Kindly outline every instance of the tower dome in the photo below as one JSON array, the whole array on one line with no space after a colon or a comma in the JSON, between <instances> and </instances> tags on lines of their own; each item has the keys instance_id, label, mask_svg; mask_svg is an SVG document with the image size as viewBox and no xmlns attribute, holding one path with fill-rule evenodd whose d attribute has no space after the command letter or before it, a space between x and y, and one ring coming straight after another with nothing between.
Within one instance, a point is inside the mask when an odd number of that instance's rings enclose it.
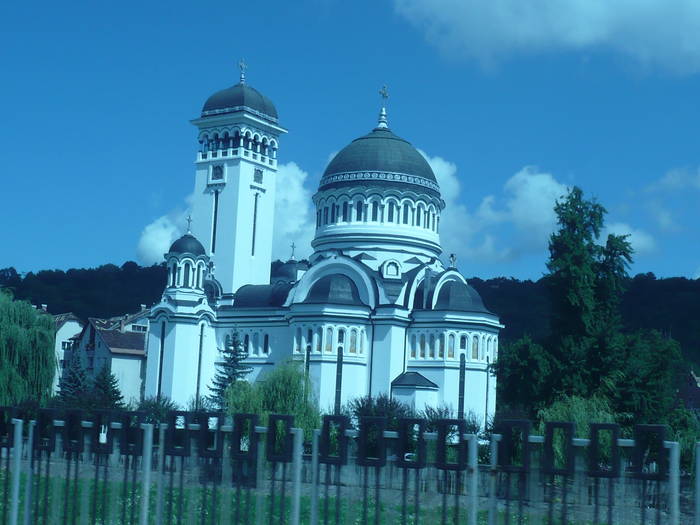
<instances>
[{"instance_id":1,"label":"tower dome","mask_svg":"<svg viewBox=\"0 0 700 525\"><path fill-rule=\"evenodd\" d=\"M205 255L206 252L203 246L192 234L188 232L174 242L169 249L169 253L185 254L186 253L194 255L194 256Z\"/></svg>"},{"instance_id":2,"label":"tower dome","mask_svg":"<svg viewBox=\"0 0 700 525\"><path fill-rule=\"evenodd\" d=\"M433 170L420 152L406 140L396 135L388 126L386 109L382 107L377 126L369 133L356 139L344 148L330 161L320 181L318 191L313 197L316 208L316 234L312 244L315 250L333 249L356 254L371 252L377 267L397 253L406 254L406 261L414 256L437 257L441 252L438 233L440 214L445 205L440 195L440 189Z\"/></svg>"},{"instance_id":3,"label":"tower dome","mask_svg":"<svg viewBox=\"0 0 700 525\"><path fill-rule=\"evenodd\" d=\"M270 121L276 122L278 118L277 110L271 100L254 88L242 82L212 94L206 101L203 107L201 116L204 117L226 114L244 110Z\"/></svg>"}]
</instances>

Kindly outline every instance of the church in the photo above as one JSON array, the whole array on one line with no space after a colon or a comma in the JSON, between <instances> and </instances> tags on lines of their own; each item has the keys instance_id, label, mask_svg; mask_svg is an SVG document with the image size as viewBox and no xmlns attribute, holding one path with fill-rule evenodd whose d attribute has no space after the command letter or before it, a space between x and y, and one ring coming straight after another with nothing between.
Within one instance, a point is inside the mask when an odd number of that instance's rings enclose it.
<instances>
[{"instance_id":1,"label":"church","mask_svg":"<svg viewBox=\"0 0 700 525\"><path fill-rule=\"evenodd\" d=\"M194 192L189 231L174 242L165 255L169 278L161 301L150 309L144 396L165 396L183 406L208 393L221 352L235 329L248 352L249 381L263 381L276 364L296 360L307 374L320 408L330 413L357 396L387 394L417 409L449 405L457 416L472 413L484 424L495 414L496 379L488 370L498 355L499 318L489 310L456 267L453 255L446 264L441 260L440 219L445 205L434 173L422 154L390 128L385 106L381 108L376 125L339 151L326 167L315 195L316 226L309 263L290 260L271 271L275 186L286 184L277 172L280 138L286 133L273 102L246 82L244 67L238 84L210 95L193 124L197 129Z\"/></svg>"}]
</instances>

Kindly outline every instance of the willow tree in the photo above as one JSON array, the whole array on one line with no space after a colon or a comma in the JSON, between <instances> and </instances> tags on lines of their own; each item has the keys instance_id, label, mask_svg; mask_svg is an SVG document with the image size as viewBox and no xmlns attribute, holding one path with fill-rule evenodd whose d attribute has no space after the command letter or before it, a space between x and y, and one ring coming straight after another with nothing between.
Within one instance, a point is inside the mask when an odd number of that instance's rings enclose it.
<instances>
[{"instance_id":1,"label":"willow tree","mask_svg":"<svg viewBox=\"0 0 700 525\"><path fill-rule=\"evenodd\" d=\"M14 300L10 292L0 289L0 386L0 405L11 405L26 402L42 402L50 396L52 383L56 367L56 360L54 348L55 336L55 325L52 316L36 309L28 302Z\"/></svg>"}]
</instances>

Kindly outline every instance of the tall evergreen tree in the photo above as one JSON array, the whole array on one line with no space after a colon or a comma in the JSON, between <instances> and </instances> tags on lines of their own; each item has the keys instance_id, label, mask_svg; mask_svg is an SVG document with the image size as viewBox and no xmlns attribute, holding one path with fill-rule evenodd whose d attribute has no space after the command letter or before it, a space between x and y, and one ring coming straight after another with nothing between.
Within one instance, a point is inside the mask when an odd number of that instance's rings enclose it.
<instances>
[{"instance_id":1,"label":"tall evergreen tree","mask_svg":"<svg viewBox=\"0 0 700 525\"><path fill-rule=\"evenodd\" d=\"M59 387L58 398L62 405L71 408L86 408L90 406L92 401L92 384L83 366L79 354L74 354L71 359L68 367L65 371L59 383Z\"/></svg>"},{"instance_id":2,"label":"tall evergreen tree","mask_svg":"<svg viewBox=\"0 0 700 525\"><path fill-rule=\"evenodd\" d=\"M14 299L10 290L0 290L0 405L12 405L28 401L41 402L50 396L52 383L56 369L56 360L54 348L55 332L55 324L53 318L42 311L36 309L27 302Z\"/></svg>"},{"instance_id":3,"label":"tall evergreen tree","mask_svg":"<svg viewBox=\"0 0 700 525\"><path fill-rule=\"evenodd\" d=\"M92 389L92 397L95 408L102 409L124 409L123 397L120 391L117 378L113 375L106 364L95 377Z\"/></svg>"},{"instance_id":4,"label":"tall evergreen tree","mask_svg":"<svg viewBox=\"0 0 700 525\"><path fill-rule=\"evenodd\" d=\"M233 330L230 336L226 336L226 342L224 348L220 350L221 356L221 360L216 363L216 373L211 386L209 387L211 394L208 398L217 408L222 409L226 408L227 400L226 391L232 383L243 379L252 371L252 367L245 364L244 361L248 356L247 350L244 346L237 331Z\"/></svg>"}]
</instances>

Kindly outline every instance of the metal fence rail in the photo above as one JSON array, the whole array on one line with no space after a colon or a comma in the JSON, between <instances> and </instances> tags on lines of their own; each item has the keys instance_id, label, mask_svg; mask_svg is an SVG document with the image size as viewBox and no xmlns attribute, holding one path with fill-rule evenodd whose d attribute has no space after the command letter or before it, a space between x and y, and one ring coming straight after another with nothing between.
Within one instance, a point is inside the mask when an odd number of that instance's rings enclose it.
<instances>
[{"instance_id":1,"label":"metal fence rail","mask_svg":"<svg viewBox=\"0 0 700 525\"><path fill-rule=\"evenodd\" d=\"M441 420L429 432L425 421L414 419L399 420L397 430L388 430L385 418L361 418L356 430L345 417L327 415L305 444L304 435L290 416L272 415L263 427L255 414L238 414L232 417L217 413L170 412L164 422L150 424L143 412L97 412L87 417L76 411L57 412L46 408L28 418L14 409L0 409L0 506L3 524L79 525L96 524L150 525L281 524L481 524L700 524L700 476L681 475L679 443L666 440L665 427L637 425L633 439L622 439L616 425L593 425L589 439L575 439L572 423L548 422L543 436L532 434L529 421L502 421L488 442L466 432L463 420ZM700 443L696 444L695 473L700 470Z\"/></svg>"}]
</instances>

